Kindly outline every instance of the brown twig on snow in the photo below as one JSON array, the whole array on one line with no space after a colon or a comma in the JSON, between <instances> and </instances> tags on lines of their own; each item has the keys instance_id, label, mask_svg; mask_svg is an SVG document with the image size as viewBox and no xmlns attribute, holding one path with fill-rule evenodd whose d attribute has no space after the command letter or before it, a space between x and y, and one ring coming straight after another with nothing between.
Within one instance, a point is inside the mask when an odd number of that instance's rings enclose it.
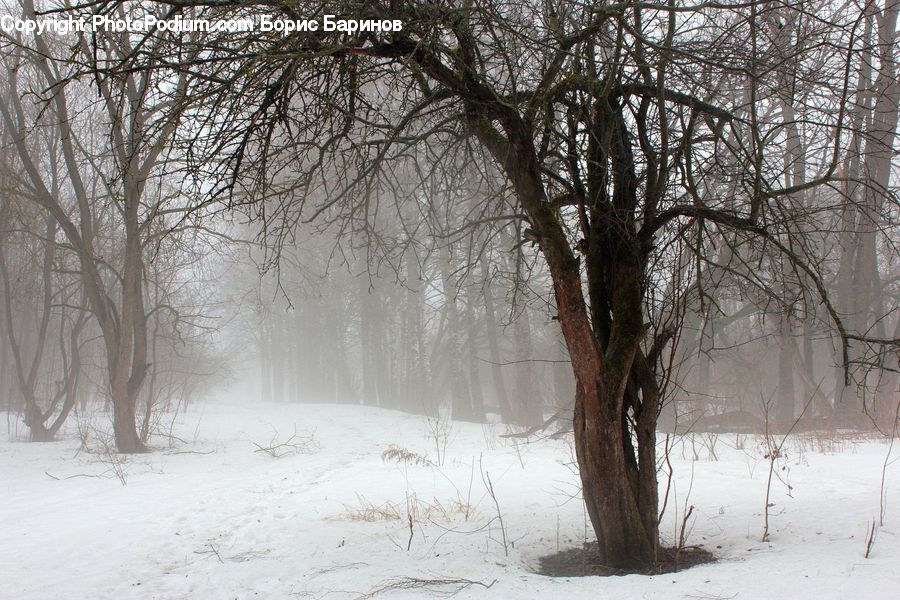
<instances>
[{"instance_id":1,"label":"brown twig on snow","mask_svg":"<svg viewBox=\"0 0 900 600\"><path fill-rule=\"evenodd\" d=\"M877 522L873 519L871 526L868 530L868 533L866 541L866 550L864 556L864 558L868 559L870 555L875 539L877 527Z\"/></svg>"},{"instance_id":2,"label":"brown twig on snow","mask_svg":"<svg viewBox=\"0 0 900 600\"><path fill-rule=\"evenodd\" d=\"M408 520L410 535L408 542L407 549L408 552L410 550L414 535L413 518L411 514L408 514Z\"/></svg>"},{"instance_id":3,"label":"brown twig on snow","mask_svg":"<svg viewBox=\"0 0 900 600\"><path fill-rule=\"evenodd\" d=\"M396 590L408 590L428 588L438 588L453 585L456 589L445 591L437 589L432 589L431 594L451 596L473 586L479 586L486 589L491 588L497 581L496 579L489 583L461 578L440 578L428 579L408 577L402 577L382 584L371 591L358 597L358 600L367 600L385 592Z\"/></svg>"},{"instance_id":4,"label":"brown twig on snow","mask_svg":"<svg viewBox=\"0 0 900 600\"><path fill-rule=\"evenodd\" d=\"M318 442L315 440L314 431L306 436L298 437L297 431L295 425L293 434L283 442L278 442L278 433L276 431L268 446L263 446L255 442L252 443L258 448L254 452L262 452L274 458L280 458L292 454L305 453L313 451L319 447Z\"/></svg>"},{"instance_id":5,"label":"brown twig on snow","mask_svg":"<svg viewBox=\"0 0 900 600\"><path fill-rule=\"evenodd\" d=\"M200 551L200 550L193 552L196 554L210 554L215 555L220 563L225 564L216 546L211 543L207 543L206 546L210 548L210 550L206 550Z\"/></svg>"}]
</instances>

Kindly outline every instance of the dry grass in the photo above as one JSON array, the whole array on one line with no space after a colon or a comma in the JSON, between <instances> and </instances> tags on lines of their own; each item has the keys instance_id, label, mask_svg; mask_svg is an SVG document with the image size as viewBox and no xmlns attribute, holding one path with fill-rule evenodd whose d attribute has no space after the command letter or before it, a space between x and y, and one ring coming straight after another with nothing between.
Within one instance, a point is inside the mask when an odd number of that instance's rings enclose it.
<instances>
[{"instance_id":1,"label":"dry grass","mask_svg":"<svg viewBox=\"0 0 900 600\"><path fill-rule=\"evenodd\" d=\"M369 501L361 494L357 493L358 506L354 507L349 507L345 506L346 510L337 517L347 520L356 521L372 522L383 521L399 521L402 517L400 506L396 503L389 501L377 505Z\"/></svg>"},{"instance_id":2,"label":"dry grass","mask_svg":"<svg viewBox=\"0 0 900 600\"><path fill-rule=\"evenodd\" d=\"M404 448L391 444L382 454L382 460L386 462L390 461L400 463L432 467L436 465L425 456L416 453Z\"/></svg>"},{"instance_id":3,"label":"dry grass","mask_svg":"<svg viewBox=\"0 0 900 600\"><path fill-rule=\"evenodd\" d=\"M411 518L414 523L430 521L435 522L451 522L461 515L468 519L474 512L473 507L466 502L458 498L443 502L434 497L431 501L426 501L419 498L414 494L407 495L405 502L386 501L380 504L373 503L357 492L357 506L345 506L346 510L335 517L336 519L369 522L392 521L407 521Z\"/></svg>"}]
</instances>

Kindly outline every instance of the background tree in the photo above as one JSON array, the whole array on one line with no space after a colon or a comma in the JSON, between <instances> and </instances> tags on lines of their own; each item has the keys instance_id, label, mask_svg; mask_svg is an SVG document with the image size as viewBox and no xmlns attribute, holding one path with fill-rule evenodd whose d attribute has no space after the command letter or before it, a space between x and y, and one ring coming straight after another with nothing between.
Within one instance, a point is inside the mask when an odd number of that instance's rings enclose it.
<instances>
[{"instance_id":1,"label":"background tree","mask_svg":"<svg viewBox=\"0 0 900 600\"><path fill-rule=\"evenodd\" d=\"M92 35L92 47L80 36L73 48L65 48L42 36L5 38L2 59L8 70L0 105L3 125L10 138L28 190L21 196L50 215L77 259L88 307L100 330L103 341L116 444L120 452L142 452L146 449L136 426L136 406L150 366L148 351L147 244L156 239L156 226L162 218L183 212L169 189L161 185L168 160L169 142L181 119L178 111L162 111L182 99L188 84L184 75L162 80L155 71L144 71L88 82L76 78L89 64L117 63L134 52L136 42L126 33ZM45 125L56 132L61 157L58 187L50 180L58 175L47 170L43 159L27 141L34 130ZM21 15L32 18L37 17L32 0L21 3ZM120 6L115 14L124 19L127 8ZM140 7L126 14L137 17ZM87 85L97 86L92 93Z\"/></svg>"},{"instance_id":2,"label":"background tree","mask_svg":"<svg viewBox=\"0 0 900 600\"><path fill-rule=\"evenodd\" d=\"M2 344L8 351L11 358L8 364L13 372L16 396L21 399L23 419L33 441L51 441L59 431L76 403L81 365L82 334L86 321L81 288L71 274L72 269L65 250L57 241L57 224L50 216L36 212L30 204L15 201L22 192L16 184L12 165L6 163L7 180L0 203L0 283L3 293L1 300L4 338Z\"/></svg>"}]
</instances>

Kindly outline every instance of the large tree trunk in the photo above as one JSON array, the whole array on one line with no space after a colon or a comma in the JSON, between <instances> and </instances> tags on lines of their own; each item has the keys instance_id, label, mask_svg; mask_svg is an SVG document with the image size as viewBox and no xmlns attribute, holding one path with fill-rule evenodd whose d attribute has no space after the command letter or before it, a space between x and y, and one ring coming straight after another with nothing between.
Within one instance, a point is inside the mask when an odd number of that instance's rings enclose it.
<instances>
[{"instance_id":1,"label":"large tree trunk","mask_svg":"<svg viewBox=\"0 0 900 600\"><path fill-rule=\"evenodd\" d=\"M136 427L136 421L135 400L129 397L126 380L125 384L118 382L112 387L113 421L113 427L117 450L122 453L142 453L148 450L142 441Z\"/></svg>"},{"instance_id":2,"label":"large tree trunk","mask_svg":"<svg viewBox=\"0 0 900 600\"><path fill-rule=\"evenodd\" d=\"M144 299L144 266L139 213L142 181L133 156L124 174L125 182L123 208L125 238L121 288L120 322L100 321L107 344L107 350L114 415L113 422L117 450L122 453L139 453L148 451L138 432L136 420L136 407L149 365L147 353L148 349L147 318Z\"/></svg>"},{"instance_id":3,"label":"large tree trunk","mask_svg":"<svg viewBox=\"0 0 900 600\"><path fill-rule=\"evenodd\" d=\"M576 403L573 417L576 449L584 499L599 545L602 561L611 567L626 568L649 566L657 561L658 537L655 449L655 428L658 415L657 396L647 392L656 389L651 367L642 361L639 348L644 332L643 280L648 250L636 235L633 209L637 203L637 180L623 116L598 106L598 133L591 138L602 142L592 146L591 165L612 165L611 173L592 173L594 203L586 255L588 286L591 296L591 318L583 291L580 260L575 255L560 222L547 199L534 146L525 126L514 114L502 113L499 118L510 143L499 143L490 124L480 120L472 123L473 130L502 166L530 220L553 281L558 316L577 383ZM637 421L635 450L628 418L629 411ZM614 183L612 197L605 196L609 177Z\"/></svg>"},{"instance_id":4,"label":"large tree trunk","mask_svg":"<svg viewBox=\"0 0 900 600\"><path fill-rule=\"evenodd\" d=\"M577 388L574 421L575 442L585 502L597 537L603 561L608 565L621 568L650 565L656 561L658 545L657 489L655 457L655 433L658 411L655 380L647 364L642 370L634 361L643 359L638 352L641 328L640 305L630 306L622 301L640 290L640 273L632 273L631 282L624 278L626 269L619 269L619 288L614 293L614 306L618 303L621 309L613 322L610 344L599 369L574 360ZM635 441L626 419L631 408L636 424ZM564 331L570 327L580 328L585 325L565 323L561 312L560 318Z\"/></svg>"},{"instance_id":5,"label":"large tree trunk","mask_svg":"<svg viewBox=\"0 0 900 600\"><path fill-rule=\"evenodd\" d=\"M130 385L130 360L132 356L132 349L130 337L127 333L118 339L118 343L107 341L107 357L108 371L110 375L109 387L113 412L113 429L117 451L124 453L139 453L146 452L147 448L142 441L137 429L136 414L137 397L140 389Z\"/></svg>"}]
</instances>

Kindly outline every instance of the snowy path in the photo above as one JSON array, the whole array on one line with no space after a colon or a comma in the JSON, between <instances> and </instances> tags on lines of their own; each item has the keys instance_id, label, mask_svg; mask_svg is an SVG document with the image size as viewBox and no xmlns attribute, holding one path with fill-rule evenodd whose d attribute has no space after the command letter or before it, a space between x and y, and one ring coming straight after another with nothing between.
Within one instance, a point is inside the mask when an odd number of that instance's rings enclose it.
<instances>
[{"instance_id":1,"label":"snowy path","mask_svg":"<svg viewBox=\"0 0 900 600\"><path fill-rule=\"evenodd\" d=\"M836 454L823 443L789 441L781 475L792 485L774 484L770 542L761 543L767 464L757 440L746 439L743 449L729 448L734 436L719 438L714 462L696 438L700 459L694 463L689 440L672 451L676 475L663 530L671 542L685 504L696 506L688 543L703 544L720 558L716 563L669 575L556 579L534 574L539 556L580 544L585 538L584 514L579 501L567 501L578 480L565 464L572 456L566 441L544 441L518 446L496 437L505 429L454 422L443 467L382 461L382 452L392 444L435 460L436 453L425 419L378 409L315 405L258 405L251 408L205 403L179 419L174 433L194 442L126 460L126 486L110 471L109 458L78 451L74 426L62 442L41 445L11 441L5 431L0 438L0 599L356 598L405 577L466 579L494 585L463 588L457 598L745 598L750 599L899 598L900 586L900 465L888 468L886 520L869 559L864 559L866 525L877 513L881 468L888 445L874 442L841 444ZM253 450L270 441L276 421L280 439L314 430L320 449L275 459ZM494 506L479 475L479 456L495 487L509 541L506 556ZM418 598L456 587L385 591L378 598ZM410 550L407 505L417 509Z\"/></svg>"}]
</instances>

